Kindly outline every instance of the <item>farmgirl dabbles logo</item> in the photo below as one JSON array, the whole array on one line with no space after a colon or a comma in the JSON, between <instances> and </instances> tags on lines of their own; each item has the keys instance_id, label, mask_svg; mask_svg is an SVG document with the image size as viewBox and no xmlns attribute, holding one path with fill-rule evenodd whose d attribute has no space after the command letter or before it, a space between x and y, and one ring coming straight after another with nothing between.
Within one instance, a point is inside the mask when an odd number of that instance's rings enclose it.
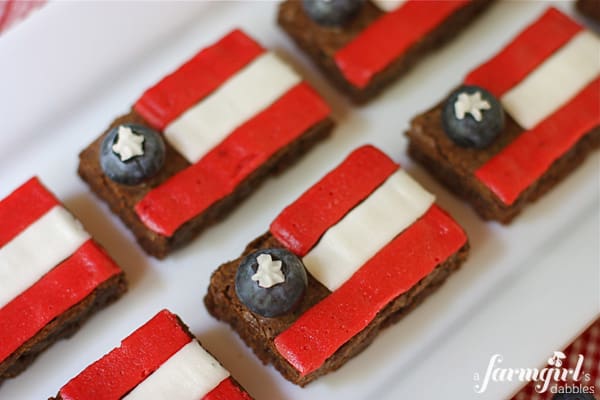
<instances>
[{"instance_id":1,"label":"farmgirl dabbles logo","mask_svg":"<svg viewBox=\"0 0 600 400\"><path fill-rule=\"evenodd\" d=\"M566 358L565 354L559 351L555 351L553 355L547 361L548 365L542 369L534 368L518 368L502 367L503 357L499 354L494 354L491 358L484 376L482 378L479 373L475 373L474 378L475 383L474 388L476 393L484 393L492 382L510 382L514 381L527 382L535 382L535 390L539 393L545 393L550 388L551 392L556 393L557 387L560 383L572 382L576 383L583 382L589 382L591 378L590 374L583 372L584 356L580 354L577 361L575 368L563 368L563 362ZM594 384L589 384L591 386L581 385L576 393L594 393L595 389Z\"/></svg>"}]
</instances>

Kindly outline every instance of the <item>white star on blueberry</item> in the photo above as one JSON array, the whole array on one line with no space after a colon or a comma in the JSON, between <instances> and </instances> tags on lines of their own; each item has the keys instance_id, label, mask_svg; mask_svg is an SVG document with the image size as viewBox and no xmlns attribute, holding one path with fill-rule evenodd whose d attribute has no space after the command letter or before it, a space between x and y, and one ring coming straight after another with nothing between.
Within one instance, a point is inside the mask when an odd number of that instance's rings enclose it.
<instances>
[{"instance_id":1,"label":"white star on blueberry","mask_svg":"<svg viewBox=\"0 0 600 400\"><path fill-rule=\"evenodd\" d=\"M282 262L278 260L276 261L272 260L271 254L261 254L257 257L258 267L256 273L250 278L254 281L258 281L258 285L264 288L269 288L285 281L285 278L281 269L282 267Z\"/></svg>"},{"instance_id":2,"label":"white star on blueberry","mask_svg":"<svg viewBox=\"0 0 600 400\"><path fill-rule=\"evenodd\" d=\"M482 119L482 110L488 110L492 107L488 101L481 98L481 91L476 92L472 94L465 93L467 92L460 93L454 105L455 114L458 120L462 120L467 113L471 114L474 119L479 123Z\"/></svg>"},{"instance_id":3,"label":"white star on blueberry","mask_svg":"<svg viewBox=\"0 0 600 400\"><path fill-rule=\"evenodd\" d=\"M136 156L139 156L144 154L143 148L144 136L142 135L135 134L130 127L121 125L118 129L117 142L112 146L112 150L119 156L121 161L126 161Z\"/></svg>"}]
</instances>

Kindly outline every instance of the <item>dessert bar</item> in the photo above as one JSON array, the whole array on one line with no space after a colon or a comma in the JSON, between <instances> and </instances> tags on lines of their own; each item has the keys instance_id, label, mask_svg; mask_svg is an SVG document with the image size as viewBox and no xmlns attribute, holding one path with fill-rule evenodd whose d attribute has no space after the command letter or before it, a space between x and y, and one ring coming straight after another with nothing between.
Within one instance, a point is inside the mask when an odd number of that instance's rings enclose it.
<instances>
[{"instance_id":1,"label":"dessert bar","mask_svg":"<svg viewBox=\"0 0 600 400\"><path fill-rule=\"evenodd\" d=\"M56 341L73 335L89 316L122 295L127 287L123 272L96 242L90 236L81 225L40 182L37 178L32 178L0 202L0 383L22 372L39 354Z\"/></svg>"},{"instance_id":2,"label":"dessert bar","mask_svg":"<svg viewBox=\"0 0 600 400\"><path fill-rule=\"evenodd\" d=\"M594 55L600 54L600 38L556 9L550 8L495 56L467 74L463 84L438 105L413 119L407 135L410 141L409 153L452 191L466 199L483 218L508 223L529 203L539 198L583 162L588 154L600 145L600 64Z\"/></svg>"},{"instance_id":3,"label":"dessert bar","mask_svg":"<svg viewBox=\"0 0 600 400\"><path fill-rule=\"evenodd\" d=\"M465 232L453 219L434 203L434 198L386 155L372 146L365 146L356 150L344 161L289 206L273 221L268 232L251 242L239 258L221 265L212 275L205 301L206 307L213 316L228 323L264 363L271 363L288 380L302 386L327 373L337 369L368 346L382 329L397 320L430 294L466 259L469 246Z\"/></svg>"},{"instance_id":4,"label":"dessert bar","mask_svg":"<svg viewBox=\"0 0 600 400\"><path fill-rule=\"evenodd\" d=\"M105 133L80 154L79 174L91 188L132 231L140 244L149 254L161 259L174 249L188 242L204 228L221 220L264 181L269 174L281 171L329 134L333 126L328 105L293 69L273 53L266 50L240 30L235 30L211 46L201 51L178 69L145 92L129 113L116 119Z\"/></svg>"},{"instance_id":5,"label":"dessert bar","mask_svg":"<svg viewBox=\"0 0 600 400\"><path fill-rule=\"evenodd\" d=\"M120 345L89 366L60 389L56 397L50 400L133 400L137 399L150 400L175 399L180 400L252 400L249 395L212 356L207 352L190 332L187 326L174 314L167 310L163 310L122 341Z\"/></svg>"}]
</instances>

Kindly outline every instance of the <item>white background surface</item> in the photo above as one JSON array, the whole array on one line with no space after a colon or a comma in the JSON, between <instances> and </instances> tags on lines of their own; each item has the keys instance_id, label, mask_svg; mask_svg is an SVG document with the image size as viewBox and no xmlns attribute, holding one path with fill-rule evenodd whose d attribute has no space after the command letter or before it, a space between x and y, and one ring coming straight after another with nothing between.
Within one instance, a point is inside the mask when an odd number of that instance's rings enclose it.
<instances>
[{"instance_id":1,"label":"white background surface","mask_svg":"<svg viewBox=\"0 0 600 400\"><path fill-rule=\"evenodd\" d=\"M385 399L503 399L521 387L519 382L493 384L483 396L474 394L473 374L484 372L493 353L503 354L505 367L538 367L556 350L564 347L598 315L600 309L599 154L594 154L578 171L507 227L481 221L464 203L452 196L407 158L403 133L411 117L441 99L473 67L489 57L548 6L548 2L518 1L497 4L453 43L431 57L375 101L363 108L353 107L331 88L275 24L275 2L167 3L151 2L111 3L52 2L0 38L0 199L33 175L39 175L127 271L131 290L119 301L92 318L72 339L55 344L24 373L0 387L0 399L41 399L50 396L79 371L118 344L120 340L165 306L182 316L204 344L257 399ZM264 232L278 212L363 142L381 147L438 197L438 201L466 228L472 243L471 257L447 284L401 322L382 333L371 347L339 370L302 389L285 381L270 367L263 367L227 326L212 319L201 304L211 272L223 261L236 257L251 239ZM76 176L77 154L147 88L187 58L238 25L267 47L273 48L296 65L332 104L339 125L331 139L316 148L291 170L270 181L221 224L209 230L191 244L162 262L147 258L124 227ZM572 4L563 2L557 6L573 15Z\"/></svg>"}]
</instances>

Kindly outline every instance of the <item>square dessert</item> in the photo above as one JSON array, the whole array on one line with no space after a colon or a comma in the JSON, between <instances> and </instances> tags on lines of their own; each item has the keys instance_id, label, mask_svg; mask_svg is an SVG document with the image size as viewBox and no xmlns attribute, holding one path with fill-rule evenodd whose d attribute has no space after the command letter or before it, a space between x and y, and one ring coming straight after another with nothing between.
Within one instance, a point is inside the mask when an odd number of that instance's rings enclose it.
<instances>
[{"instance_id":1,"label":"square dessert","mask_svg":"<svg viewBox=\"0 0 600 400\"><path fill-rule=\"evenodd\" d=\"M475 18L492 4L493 0L463 0L441 1L406 0L286 0L279 6L278 23L296 43L321 69L330 80L356 103L364 103L376 96L387 86L407 72L428 54L450 41L466 28Z\"/></svg>"},{"instance_id":2,"label":"square dessert","mask_svg":"<svg viewBox=\"0 0 600 400\"><path fill-rule=\"evenodd\" d=\"M600 63L595 55L600 54L600 39L567 16L553 8L549 8L541 17L523 31L493 58L468 73L463 85L454 91L440 104L413 119L407 135L410 141L409 153L447 187L468 201L482 218L508 223L529 203L539 198L584 161L587 155L600 145Z\"/></svg>"},{"instance_id":3,"label":"square dessert","mask_svg":"<svg viewBox=\"0 0 600 400\"><path fill-rule=\"evenodd\" d=\"M365 146L356 150L337 167L286 208L272 223L268 232L251 242L240 257L222 265L213 273L205 300L206 307L213 316L228 323L264 363L270 363L288 380L302 386L327 373L339 368L373 341L381 329L395 322L440 286L466 259L469 246L466 234L456 222L434 203L434 198L387 156L373 146Z\"/></svg>"},{"instance_id":4,"label":"square dessert","mask_svg":"<svg viewBox=\"0 0 600 400\"><path fill-rule=\"evenodd\" d=\"M281 171L329 134L333 126L328 105L291 67L239 30L235 30L213 45L202 50L178 69L145 92L129 113L116 119L106 132L80 154L79 174L134 234L144 251L161 259L174 249L188 242L206 227L221 220L246 197L252 193L269 174Z\"/></svg>"},{"instance_id":5,"label":"square dessert","mask_svg":"<svg viewBox=\"0 0 600 400\"><path fill-rule=\"evenodd\" d=\"M178 316L166 310L162 310L146 323L122 341L120 345L89 366L60 389L56 397L49 400L129 400L140 399L144 400L163 399L192 400L252 400L249 395L212 356L201 345Z\"/></svg>"},{"instance_id":6,"label":"square dessert","mask_svg":"<svg viewBox=\"0 0 600 400\"><path fill-rule=\"evenodd\" d=\"M598 23L600 23L600 0L576 0L576 7L579 12Z\"/></svg>"},{"instance_id":7,"label":"square dessert","mask_svg":"<svg viewBox=\"0 0 600 400\"><path fill-rule=\"evenodd\" d=\"M33 362L36 356L56 341L73 335L87 318L106 305L120 297L126 290L127 286L123 272L96 242L90 236L81 225L40 182L37 178L32 178L0 202L0 300L0 384L6 379L17 375Z\"/></svg>"}]
</instances>

